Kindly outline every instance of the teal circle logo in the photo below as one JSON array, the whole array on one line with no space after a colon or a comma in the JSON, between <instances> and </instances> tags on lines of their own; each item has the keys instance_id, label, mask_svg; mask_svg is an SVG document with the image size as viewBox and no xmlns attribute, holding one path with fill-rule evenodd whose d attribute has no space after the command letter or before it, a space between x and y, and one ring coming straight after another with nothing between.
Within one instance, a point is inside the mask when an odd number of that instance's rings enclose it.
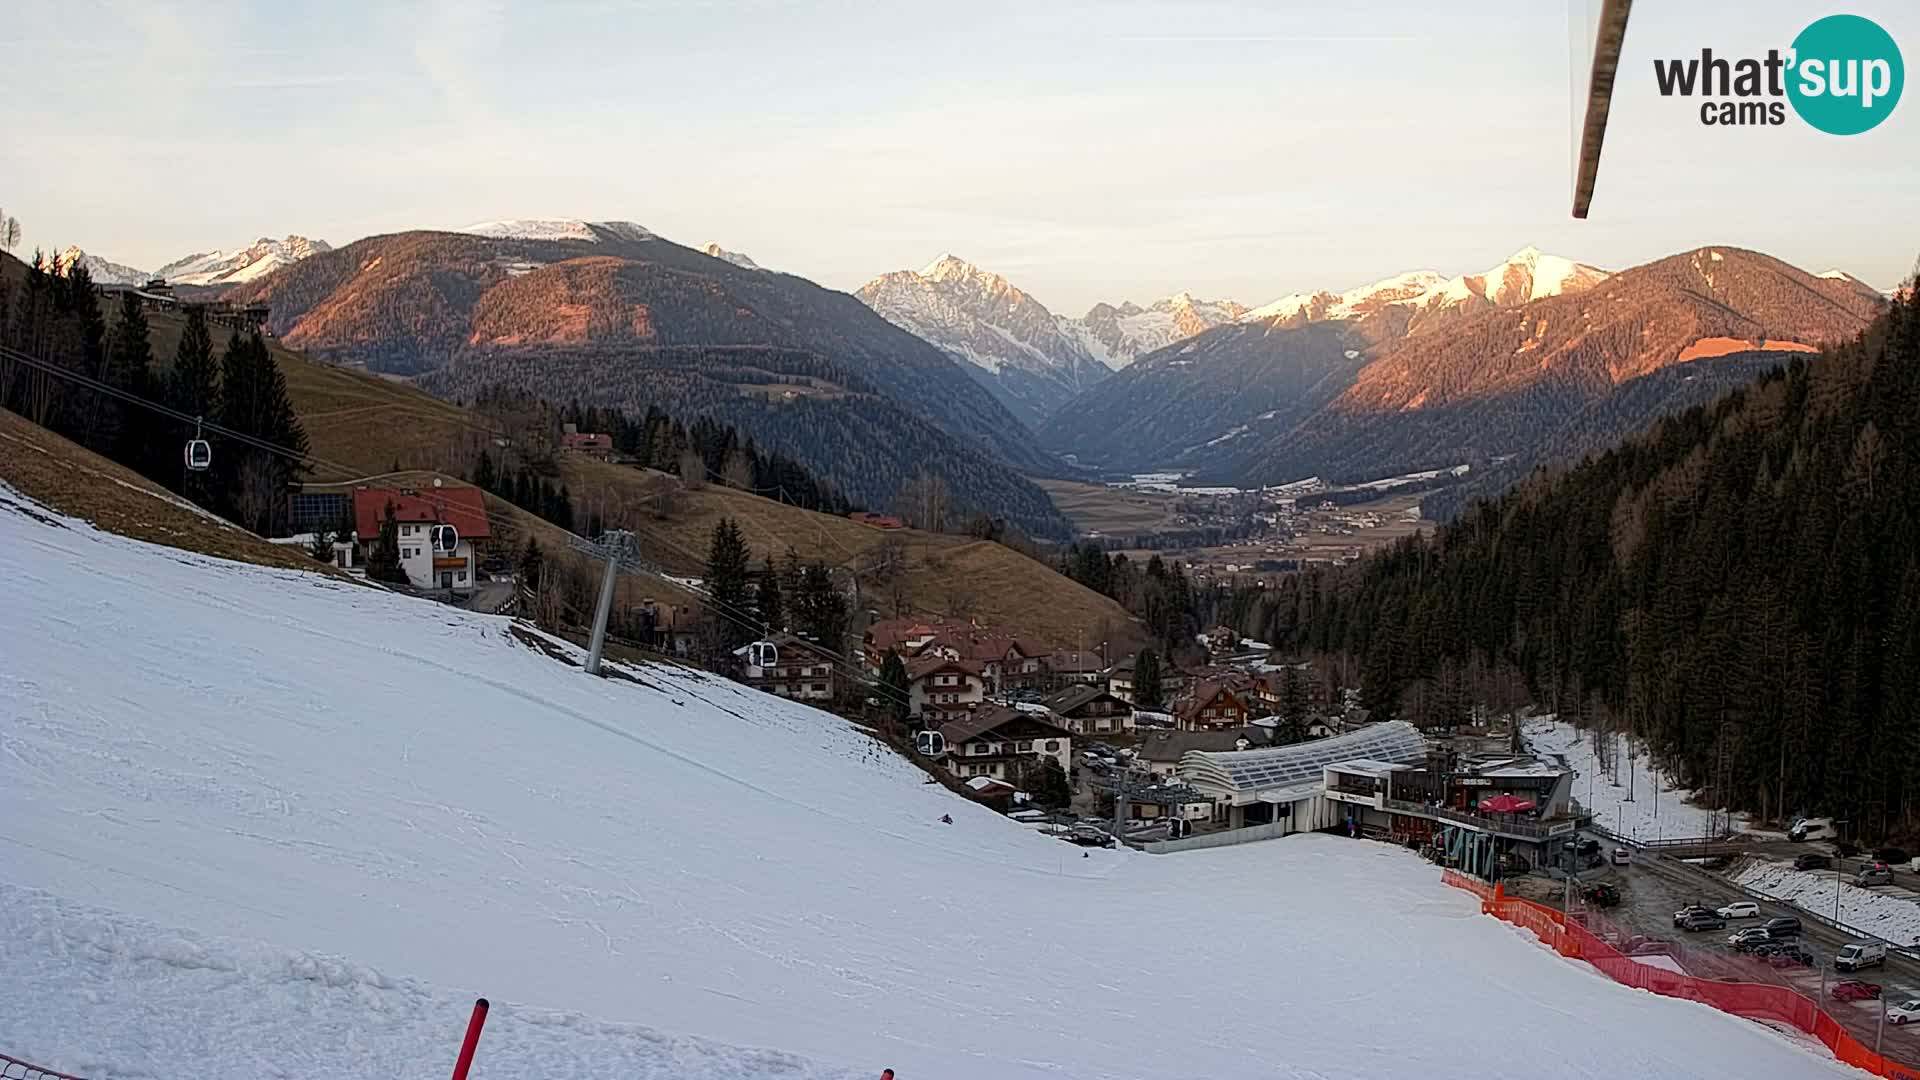
<instances>
[{"instance_id":1,"label":"teal circle logo","mask_svg":"<svg viewBox=\"0 0 1920 1080\"><path fill-rule=\"evenodd\" d=\"M1856 15L1844 14L1825 17L1807 26L1793 41L1793 68L1787 89L1792 108L1810 125L1831 135L1854 135L1873 129L1889 115L1900 98L1904 81L1903 59L1893 38L1874 21Z\"/></svg>"}]
</instances>

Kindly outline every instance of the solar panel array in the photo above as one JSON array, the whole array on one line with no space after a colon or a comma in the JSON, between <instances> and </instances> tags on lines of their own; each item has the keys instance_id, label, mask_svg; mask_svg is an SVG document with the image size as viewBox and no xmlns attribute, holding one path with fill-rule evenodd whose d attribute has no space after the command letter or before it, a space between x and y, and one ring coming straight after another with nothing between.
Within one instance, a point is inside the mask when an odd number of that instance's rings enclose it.
<instances>
[{"instance_id":1,"label":"solar panel array","mask_svg":"<svg viewBox=\"0 0 1920 1080\"><path fill-rule=\"evenodd\" d=\"M1414 763L1424 760L1427 750L1425 738L1410 723L1395 721L1370 726L1354 733L1277 748L1224 752L1190 751L1182 757L1181 774L1191 780L1243 792L1291 786L1322 780L1326 765L1361 758L1390 763Z\"/></svg>"}]
</instances>

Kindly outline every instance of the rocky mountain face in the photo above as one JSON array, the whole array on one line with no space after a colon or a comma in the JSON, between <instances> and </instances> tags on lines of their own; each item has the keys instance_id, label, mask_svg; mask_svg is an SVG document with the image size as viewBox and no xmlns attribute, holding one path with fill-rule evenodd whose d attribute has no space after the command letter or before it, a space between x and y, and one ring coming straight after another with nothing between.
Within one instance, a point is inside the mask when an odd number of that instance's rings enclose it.
<instances>
[{"instance_id":1,"label":"rocky mountain face","mask_svg":"<svg viewBox=\"0 0 1920 1080\"><path fill-rule=\"evenodd\" d=\"M1287 296L1185 342L1155 352L1059 411L1040 433L1045 446L1112 469L1179 468L1246 483L1281 483L1306 476L1358 480L1462 464L1531 464L1548 448L1577 453L1590 447L1562 432L1569 424L1608 434L1639 427L1671 404L1724 385L1729 365L1715 365L1712 378L1663 382L1661 392L1616 392L1674 365L1715 357L1804 351L1852 336L1880 310L1885 298L1846 276L1813 276L1757 252L1710 247L1614 274L1527 248L1491 271L1449 278L1422 270L1351 290ZM1326 328L1338 328L1339 360L1327 354Z\"/></svg>"},{"instance_id":2,"label":"rocky mountain face","mask_svg":"<svg viewBox=\"0 0 1920 1080\"><path fill-rule=\"evenodd\" d=\"M175 285L218 286L241 284L259 279L274 271L331 249L325 241L313 240L297 235L290 235L280 240L261 238L251 245L240 249L207 251L187 256L160 267L153 276L160 277Z\"/></svg>"},{"instance_id":3,"label":"rocky mountain face","mask_svg":"<svg viewBox=\"0 0 1920 1080\"><path fill-rule=\"evenodd\" d=\"M1183 292L1154 302L1145 308L1128 301L1117 306L1105 303L1097 304L1082 317L1069 323L1085 348L1109 367L1120 370L1146 354L1242 317L1248 309L1232 300L1203 301Z\"/></svg>"},{"instance_id":4,"label":"rocky mountain face","mask_svg":"<svg viewBox=\"0 0 1920 1080\"><path fill-rule=\"evenodd\" d=\"M653 403L678 416L709 415L741 427L764 449L785 453L866 505L887 508L900 488L923 470L946 475L956 508L997 513L1042 536L1064 533L1065 522L1023 473L1054 473L1060 466L990 394L939 349L889 323L852 297L788 274L768 273L677 245L634 223L525 219L479 224L461 232L408 232L376 237L313 256L229 292L231 299L269 303L272 328L287 344L323 358L421 378L422 386L454 397L471 396L488 383L508 383L544 396L642 412Z\"/></svg>"},{"instance_id":5,"label":"rocky mountain face","mask_svg":"<svg viewBox=\"0 0 1920 1080\"><path fill-rule=\"evenodd\" d=\"M69 247L56 255L54 262L58 272L64 275L75 265L84 266L95 284L120 285L140 285L146 282L150 275L132 267L89 254L76 247Z\"/></svg>"}]
</instances>

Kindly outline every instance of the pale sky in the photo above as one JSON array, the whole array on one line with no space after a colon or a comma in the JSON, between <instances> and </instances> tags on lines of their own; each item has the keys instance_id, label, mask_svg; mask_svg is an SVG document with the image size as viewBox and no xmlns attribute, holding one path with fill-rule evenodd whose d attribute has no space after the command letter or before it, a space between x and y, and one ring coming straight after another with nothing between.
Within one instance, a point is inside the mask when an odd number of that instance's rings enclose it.
<instances>
[{"instance_id":1,"label":"pale sky","mask_svg":"<svg viewBox=\"0 0 1920 1080\"><path fill-rule=\"evenodd\" d=\"M1147 2L686 0L682 2L210 3L66 1L13 4L0 26L0 204L24 225L22 252L73 245L147 270L191 252L295 232L339 244L373 233L529 216L632 220L691 247L711 241L843 290L887 270L919 267L947 250L1006 275L1056 311L1078 315L1093 301L1148 300L1179 290L1256 304L1293 291L1352 286L1410 268L1479 271L1527 244L1615 269L1711 242L1762 249L1814 272L1836 266L1884 288L1907 275L1920 248L1920 100L1905 100L1871 133L1826 137L1791 117L1785 127L1703 128L1694 102L1657 96L1651 58L1781 50L1813 18L1843 10L1875 18L1920 63L1920 5L1907 0L1851 0L1845 8L1799 2L1644 2L1635 6L1592 219L1570 219L1576 40L1599 0L1430 3Z\"/></svg>"}]
</instances>

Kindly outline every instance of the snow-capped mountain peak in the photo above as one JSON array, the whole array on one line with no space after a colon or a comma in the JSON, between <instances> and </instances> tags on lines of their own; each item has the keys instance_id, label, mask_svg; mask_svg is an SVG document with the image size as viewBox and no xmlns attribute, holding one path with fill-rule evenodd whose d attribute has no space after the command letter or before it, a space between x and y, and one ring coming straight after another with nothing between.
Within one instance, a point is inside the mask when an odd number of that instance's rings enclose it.
<instances>
[{"instance_id":1,"label":"snow-capped mountain peak","mask_svg":"<svg viewBox=\"0 0 1920 1080\"><path fill-rule=\"evenodd\" d=\"M709 243L701 249L703 253L741 268L751 270L760 270L765 269L754 260L745 254L726 250L716 243Z\"/></svg>"},{"instance_id":2,"label":"snow-capped mountain peak","mask_svg":"<svg viewBox=\"0 0 1920 1080\"><path fill-rule=\"evenodd\" d=\"M280 240L263 237L245 248L202 252L172 262L155 271L155 275L178 285L222 285L243 283L257 279L279 268L332 249L325 241L313 240L297 235L290 235Z\"/></svg>"},{"instance_id":3,"label":"snow-capped mountain peak","mask_svg":"<svg viewBox=\"0 0 1920 1080\"><path fill-rule=\"evenodd\" d=\"M1560 294L1589 288L1610 276L1605 270L1526 246L1495 267L1479 273L1448 277L1431 270L1411 271L1339 293L1327 291L1291 294L1245 313L1240 321L1283 320L1302 315L1311 320L1355 320L1398 306L1419 313L1485 306L1505 307Z\"/></svg>"},{"instance_id":4,"label":"snow-capped mountain peak","mask_svg":"<svg viewBox=\"0 0 1920 1080\"><path fill-rule=\"evenodd\" d=\"M655 233L631 221L607 221L593 222L577 219L555 218L524 218L482 222L467 226L456 231L496 239L514 239L544 241L568 241L601 242L603 232L621 240L640 241L656 239Z\"/></svg>"},{"instance_id":5,"label":"snow-capped mountain peak","mask_svg":"<svg viewBox=\"0 0 1920 1080\"><path fill-rule=\"evenodd\" d=\"M87 253L75 245L55 255L55 266L58 273L64 276L70 273L72 267L77 264L85 267L96 285L142 285L151 277L146 272Z\"/></svg>"}]
</instances>

